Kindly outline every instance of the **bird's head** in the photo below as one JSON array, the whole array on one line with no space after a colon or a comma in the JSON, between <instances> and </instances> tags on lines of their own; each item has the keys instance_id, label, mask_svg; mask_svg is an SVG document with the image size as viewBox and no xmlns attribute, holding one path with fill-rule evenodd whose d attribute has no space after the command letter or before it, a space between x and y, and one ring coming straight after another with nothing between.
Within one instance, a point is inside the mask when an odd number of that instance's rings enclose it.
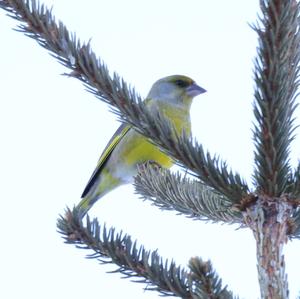
<instances>
[{"instance_id":1,"label":"bird's head","mask_svg":"<svg viewBox=\"0 0 300 299\"><path fill-rule=\"evenodd\" d=\"M149 93L147 98L156 100L160 100L166 102L179 105L189 105L194 97L207 91L196 84L194 80L186 76L180 75L174 75L172 76L165 77L155 82L152 87Z\"/></svg>"}]
</instances>

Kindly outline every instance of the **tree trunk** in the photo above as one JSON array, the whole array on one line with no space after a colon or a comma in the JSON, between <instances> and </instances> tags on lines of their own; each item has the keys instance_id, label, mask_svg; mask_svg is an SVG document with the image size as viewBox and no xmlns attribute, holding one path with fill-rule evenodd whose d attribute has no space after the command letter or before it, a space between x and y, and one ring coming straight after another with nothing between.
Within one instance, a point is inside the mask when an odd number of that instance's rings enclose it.
<instances>
[{"instance_id":1,"label":"tree trunk","mask_svg":"<svg viewBox=\"0 0 300 299\"><path fill-rule=\"evenodd\" d=\"M285 272L285 264L283 251L283 247L287 240L287 233L289 229L289 218L291 214L292 207L287 198L272 198L265 196L258 196L255 203L247 208L244 214L245 223L252 229L256 242L258 276L262 299L285 299L289 297L289 292L288 287L287 276Z\"/></svg>"}]
</instances>

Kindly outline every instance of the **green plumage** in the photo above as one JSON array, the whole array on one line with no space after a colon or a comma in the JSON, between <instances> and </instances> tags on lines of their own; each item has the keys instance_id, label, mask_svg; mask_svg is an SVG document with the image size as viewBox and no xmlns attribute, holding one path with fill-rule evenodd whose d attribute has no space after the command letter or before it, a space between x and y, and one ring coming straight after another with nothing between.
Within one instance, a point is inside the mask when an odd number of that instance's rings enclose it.
<instances>
[{"instance_id":1,"label":"green plumage","mask_svg":"<svg viewBox=\"0 0 300 299\"><path fill-rule=\"evenodd\" d=\"M94 203L108 192L121 185L132 181L137 172L137 165L144 163L148 161L153 161L165 168L171 167L173 163L171 158L169 157L142 135L136 132L130 125L122 124L111 139L101 155L96 168L89 181L82 195L82 199L78 206L84 214L89 210ZM204 89L195 84L193 80L185 76L174 75L158 80L152 87L146 99L146 104L149 109L157 109L171 122L175 129L179 135L183 130L189 135L191 130L190 111L192 100L198 94L205 92Z\"/></svg>"}]
</instances>

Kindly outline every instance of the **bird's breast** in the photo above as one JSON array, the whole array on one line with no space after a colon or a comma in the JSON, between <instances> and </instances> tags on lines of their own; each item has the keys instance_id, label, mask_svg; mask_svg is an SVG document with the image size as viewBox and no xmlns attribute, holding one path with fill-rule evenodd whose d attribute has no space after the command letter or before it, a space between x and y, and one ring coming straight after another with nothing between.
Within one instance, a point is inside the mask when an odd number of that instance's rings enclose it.
<instances>
[{"instance_id":1,"label":"bird's breast","mask_svg":"<svg viewBox=\"0 0 300 299\"><path fill-rule=\"evenodd\" d=\"M153 144L149 139L138 133L133 129L131 128L122 139L111 154L110 161L107 166L114 175L125 182L130 182L137 173L137 165L150 161L154 161L165 168L171 167L174 163L171 157L162 152L159 147ZM189 135L191 131L190 118L188 111L181 111L168 107L168 109L161 109L165 117L167 117L180 136L183 130Z\"/></svg>"}]
</instances>

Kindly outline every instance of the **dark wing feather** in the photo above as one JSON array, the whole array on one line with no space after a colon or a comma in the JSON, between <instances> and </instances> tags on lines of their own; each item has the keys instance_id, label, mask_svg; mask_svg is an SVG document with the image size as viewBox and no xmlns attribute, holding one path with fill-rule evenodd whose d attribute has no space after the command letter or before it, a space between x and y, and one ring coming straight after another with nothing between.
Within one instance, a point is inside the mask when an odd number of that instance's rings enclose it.
<instances>
[{"instance_id":1,"label":"dark wing feather","mask_svg":"<svg viewBox=\"0 0 300 299\"><path fill-rule=\"evenodd\" d=\"M98 162L97 166L87 184L83 192L82 197L82 198L85 197L99 176L101 172L103 167L114 149L131 127L132 126L130 126L126 124L122 124L117 130L108 143L101 155Z\"/></svg>"}]
</instances>

